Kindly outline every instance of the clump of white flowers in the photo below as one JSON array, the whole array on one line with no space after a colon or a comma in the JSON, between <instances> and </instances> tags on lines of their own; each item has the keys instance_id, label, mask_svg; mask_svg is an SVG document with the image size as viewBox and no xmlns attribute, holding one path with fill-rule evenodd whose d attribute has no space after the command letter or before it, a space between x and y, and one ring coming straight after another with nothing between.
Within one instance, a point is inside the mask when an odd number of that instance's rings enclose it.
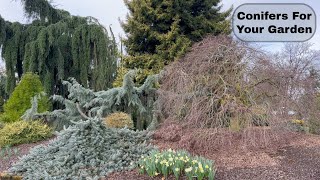
<instances>
[{"instance_id":1,"label":"clump of white flowers","mask_svg":"<svg viewBox=\"0 0 320 180\"><path fill-rule=\"evenodd\" d=\"M150 155L146 157L142 156L138 163L138 166L140 173L146 173L152 177L162 175L166 178L172 173L177 179L184 174L188 177L189 180L193 178L197 178L199 180L206 178L213 180L215 175L215 170L213 161L206 159L202 157L195 157L191 156L188 152L184 151L175 151L170 149L162 152L156 150L152 151Z\"/></svg>"}]
</instances>

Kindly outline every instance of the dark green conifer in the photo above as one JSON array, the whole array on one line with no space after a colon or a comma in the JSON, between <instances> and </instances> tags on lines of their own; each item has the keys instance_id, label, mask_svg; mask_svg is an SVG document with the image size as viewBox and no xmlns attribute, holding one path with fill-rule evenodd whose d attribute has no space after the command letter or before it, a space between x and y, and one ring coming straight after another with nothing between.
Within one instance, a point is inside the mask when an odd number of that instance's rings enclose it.
<instances>
[{"instance_id":1,"label":"dark green conifer","mask_svg":"<svg viewBox=\"0 0 320 180\"><path fill-rule=\"evenodd\" d=\"M116 72L117 50L113 34L109 35L107 30L93 17L86 17L72 16L66 11L54 8L47 0L21 0L27 17L31 18L32 22L29 24L14 23L6 21L0 16L0 46L2 46L2 56L6 64L6 73L8 78L7 85L7 91L11 93L24 72L34 72L38 73L47 93L52 94L65 94L64 88L61 82L68 77L75 77L83 86L91 88L95 90L101 90L110 88L115 77Z\"/></svg>"},{"instance_id":2,"label":"dark green conifer","mask_svg":"<svg viewBox=\"0 0 320 180\"><path fill-rule=\"evenodd\" d=\"M230 34L230 25L229 20L226 20L232 10L230 9L225 12L221 12L220 0L134 0L125 0L125 3L129 10L129 14L126 21L122 22L122 26L127 36L123 43L127 49L128 56L124 58L123 64L124 68L132 69L133 68L139 68L143 70L137 80L140 84L145 79L147 75L157 73L166 65L185 53L192 43L200 40L209 34L217 35L223 33ZM121 85L123 76L119 76L114 85L118 86ZM123 68L118 70L123 71Z\"/></svg>"}]
</instances>

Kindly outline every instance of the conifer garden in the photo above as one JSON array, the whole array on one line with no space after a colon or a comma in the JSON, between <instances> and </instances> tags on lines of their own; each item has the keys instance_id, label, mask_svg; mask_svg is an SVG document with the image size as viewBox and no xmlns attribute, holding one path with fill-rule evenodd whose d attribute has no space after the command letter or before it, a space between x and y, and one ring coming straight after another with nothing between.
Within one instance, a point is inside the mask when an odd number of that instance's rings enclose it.
<instances>
[{"instance_id":1,"label":"conifer garden","mask_svg":"<svg viewBox=\"0 0 320 180\"><path fill-rule=\"evenodd\" d=\"M20 0L26 16L30 21L26 24L8 21L0 16L0 38L1 56L5 63L5 69L0 71L0 179L55 179L59 180L72 179L129 179L172 179L203 180L224 179L238 172L229 172L228 165L239 159L236 155L251 152L257 153L291 147L299 137L309 138L307 142L314 142L316 148L320 148L320 115L320 95L319 91L320 74L310 59L316 59L320 53L311 49L308 44L287 44L281 54L268 54L248 44L234 40L230 34L230 16L232 8L222 11L221 0L174 0L123 0L129 11L127 18L120 23L127 37L121 40L126 48L126 54L121 54L115 37L111 28L102 26L96 18L75 16L64 10L56 8L48 0ZM297 57L296 66L285 65L276 61L287 57ZM19 153L19 149L26 146L30 148ZM301 89L302 94L289 94ZM288 115L288 111L293 111L294 115ZM303 54L289 54L298 51Z\"/></svg>"}]
</instances>

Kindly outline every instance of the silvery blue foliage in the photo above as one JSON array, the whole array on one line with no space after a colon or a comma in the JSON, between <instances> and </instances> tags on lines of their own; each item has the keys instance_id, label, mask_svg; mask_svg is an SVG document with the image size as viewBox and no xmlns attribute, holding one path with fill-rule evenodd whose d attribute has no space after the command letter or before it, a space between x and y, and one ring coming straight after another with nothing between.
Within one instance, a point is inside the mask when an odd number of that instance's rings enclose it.
<instances>
[{"instance_id":1,"label":"silvery blue foliage","mask_svg":"<svg viewBox=\"0 0 320 180\"><path fill-rule=\"evenodd\" d=\"M89 118L89 120L73 122L75 124L63 130L57 134L57 138L53 140L47 145L43 145L37 146L31 150L29 154L22 157L19 162L14 165L9 171L14 174L22 175L24 179L70 179L98 179L114 171L124 170L134 168L135 163L142 155L146 155L154 148L146 144L151 135L146 131L132 131L128 129L114 129L105 127L98 118Z\"/></svg>"},{"instance_id":2,"label":"silvery blue foliage","mask_svg":"<svg viewBox=\"0 0 320 180\"><path fill-rule=\"evenodd\" d=\"M38 110L38 100L42 97L40 96L44 96L47 94L43 92L40 93L31 98L31 105L32 105L30 109L26 110L26 111L21 117L21 119L28 121L28 120L32 120L34 117L35 119L34 115L37 114Z\"/></svg>"},{"instance_id":3,"label":"silvery blue foliage","mask_svg":"<svg viewBox=\"0 0 320 180\"><path fill-rule=\"evenodd\" d=\"M40 114L30 110L24 116L30 117L31 115L34 119L38 119L41 117L47 121L52 123L56 126L56 130L60 130L64 126L69 126L71 121L77 121L81 119L85 120L80 114L77 108L77 104L80 106L81 110L90 117L97 117L99 118L104 117L113 112L118 111L122 111L131 114L136 111L139 117L138 121L142 121L147 122L147 125L151 124L153 117L152 112L156 94L156 90L154 87L158 80L158 75L153 75L148 77L143 85L139 87L135 87L133 80L136 74L136 70L130 70L124 77L123 86L114 88L104 91L95 92L85 88L72 78L68 81L64 81L63 84L67 86L69 94L67 99L58 95L51 96L53 100L63 104L66 108ZM31 111L33 114L29 115ZM140 126L138 129L142 129Z\"/></svg>"}]
</instances>

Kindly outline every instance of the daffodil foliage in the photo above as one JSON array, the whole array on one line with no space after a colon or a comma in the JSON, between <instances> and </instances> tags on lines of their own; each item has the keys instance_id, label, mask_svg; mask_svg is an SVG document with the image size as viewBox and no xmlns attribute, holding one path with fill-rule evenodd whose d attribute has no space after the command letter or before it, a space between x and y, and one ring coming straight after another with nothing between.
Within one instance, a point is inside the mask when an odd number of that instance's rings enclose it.
<instances>
[{"instance_id":1,"label":"daffodil foliage","mask_svg":"<svg viewBox=\"0 0 320 180\"><path fill-rule=\"evenodd\" d=\"M161 152L157 150L151 151L150 156L142 156L137 165L140 173L145 173L152 177L164 176L166 180L170 174L174 175L176 179L184 175L190 180L192 180L194 176L199 180L205 179L205 178L209 180L213 180L215 176L215 171L214 162L208 159L201 157L194 157L189 153L185 151L181 150L177 151L169 149Z\"/></svg>"},{"instance_id":2,"label":"daffodil foliage","mask_svg":"<svg viewBox=\"0 0 320 180\"><path fill-rule=\"evenodd\" d=\"M108 35L108 31L93 17L85 17L73 16L66 11L57 9L46 0L21 0L26 16L30 19L30 23L24 24L17 22L9 22L0 16L0 47L2 47L2 58L5 59L7 79L6 90L11 93L19 80L25 72L34 72L38 73L47 93L50 94L64 94L64 89L61 82L68 77L73 77L85 87L89 87L95 90L103 90L111 87L116 73L117 50L115 40L111 30L111 35Z\"/></svg>"}]
</instances>

